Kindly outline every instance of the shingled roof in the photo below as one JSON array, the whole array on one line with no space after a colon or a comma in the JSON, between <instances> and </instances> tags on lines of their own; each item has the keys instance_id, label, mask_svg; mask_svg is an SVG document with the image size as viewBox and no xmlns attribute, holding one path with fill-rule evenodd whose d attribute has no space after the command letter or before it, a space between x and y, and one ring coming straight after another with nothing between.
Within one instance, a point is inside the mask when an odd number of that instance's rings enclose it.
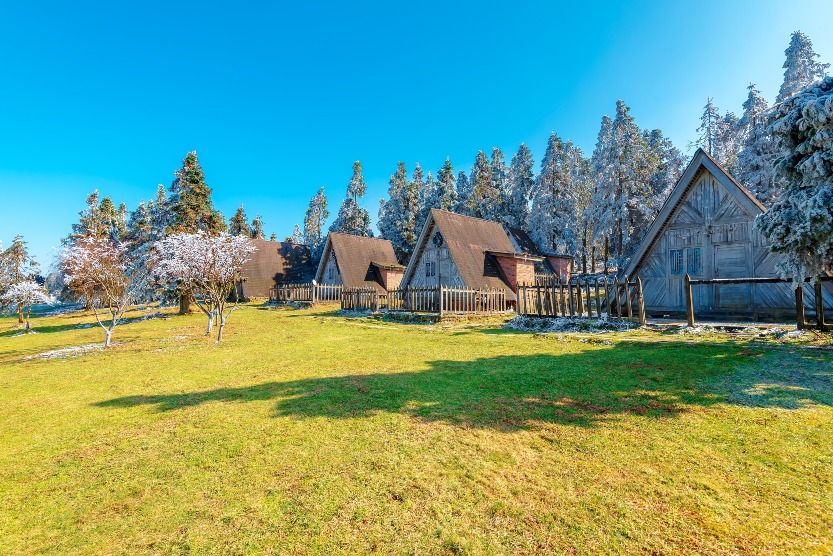
<instances>
[{"instance_id":1,"label":"shingled roof","mask_svg":"<svg viewBox=\"0 0 833 556\"><path fill-rule=\"evenodd\" d=\"M337 263L343 286L347 288L366 287L373 287L381 291L383 287L377 282L373 265L381 267L400 267L392 243L388 240L332 232L328 235L316 276L317 282L322 282L324 270L331 251L335 253Z\"/></svg>"},{"instance_id":2,"label":"shingled roof","mask_svg":"<svg viewBox=\"0 0 833 556\"><path fill-rule=\"evenodd\" d=\"M311 262L310 250L308 246L286 242L279 242L264 240L252 240L257 248L256 252L252 254L249 261L243 265L240 276L244 279L242 288L244 297L268 297L270 288L279 283L301 283L311 281L315 272Z\"/></svg>"},{"instance_id":3,"label":"shingled roof","mask_svg":"<svg viewBox=\"0 0 833 556\"><path fill-rule=\"evenodd\" d=\"M450 255L466 287L472 289L504 289L511 300L515 298L514 293L502 278L499 268L490 252L499 253L515 253L515 248L506 231L500 223L462 215L438 209L432 209L417 245L423 245L430 238L423 237L433 220L441 233ZM412 257L405 275L404 282L408 281L413 272L417 257Z\"/></svg>"}]
</instances>

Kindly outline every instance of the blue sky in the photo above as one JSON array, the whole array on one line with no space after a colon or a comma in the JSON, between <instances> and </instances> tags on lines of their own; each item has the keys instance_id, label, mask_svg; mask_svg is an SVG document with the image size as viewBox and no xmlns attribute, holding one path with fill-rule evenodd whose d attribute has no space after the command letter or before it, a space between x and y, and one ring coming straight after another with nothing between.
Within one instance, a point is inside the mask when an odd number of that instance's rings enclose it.
<instances>
[{"instance_id":1,"label":"blue sky","mask_svg":"<svg viewBox=\"0 0 833 556\"><path fill-rule=\"evenodd\" d=\"M4 54L0 93L0 238L6 246L16 233L24 234L37 257L46 264L94 188L131 207L154 195L157 183L169 184L186 151L197 150L218 208L228 217L242 202L250 216L261 213L267 234L289 235L318 187L325 187L334 216L357 158L363 162L369 192L363 202L374 218L398 160L436 172L448 155L457 170L469 168L478 149L502 148L508 157L525 141L539 162L551 130L592 152L601 116L613 112L617 98L625 99L641 128L660 128L683 150L692 138L708 95L720 108L740 112L749 81L755 81L771 103L781 83L785 49L792 31L800 29L810 36L823 61L833 62L833 2L672 2L447 2L231 3L9 2L0 7L0 45Z\"/></svg>"}]
</instances>

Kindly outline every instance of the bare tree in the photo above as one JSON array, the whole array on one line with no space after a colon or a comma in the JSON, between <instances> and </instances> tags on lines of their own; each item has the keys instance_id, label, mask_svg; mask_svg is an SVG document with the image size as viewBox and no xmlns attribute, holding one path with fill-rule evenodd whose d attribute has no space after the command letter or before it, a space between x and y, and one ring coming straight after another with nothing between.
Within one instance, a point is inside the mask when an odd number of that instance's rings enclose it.
<instances>
[{"instance_id":1,"label":"bare tree","mask_svg":"<svg viewBox=\"0 0 833 556\"><path fill-rule=\"evenodd\" d=\"M110 347L113 331L123 314L147 292L149 280L152 274L153 258L149 257L146 249L130 250L128 244L90 237L78 239L72 246L65 249L61 256L61 268L65 276L65 282L81 295L89 304L94 312L97 321L105 333L105 347ZM103 321L102 316L108 312L110 316L109 324Z\"/></svg>"},{"instance_id":2,"label":"bare tree","mask_svg":"<svg viewBox=\"0 0 833 556\"><path fill-rule=\"evenodd\" d=\"M156 243L156 251L158 259L157 273L161 279L179 283L180 287L193 293L195 302L208 318L206 335L211 334L215 321L218 326L217 341L222 341L223 330L230 315L237 306L237 290L236 285L241 267L257 249L251 239L244 236L233 236L223 233L216 236L211 236L202 231L194 234L181 233L170 236ZM234 300L229 307L228 301L231 295Z\"/></svg>"}]
</instances>

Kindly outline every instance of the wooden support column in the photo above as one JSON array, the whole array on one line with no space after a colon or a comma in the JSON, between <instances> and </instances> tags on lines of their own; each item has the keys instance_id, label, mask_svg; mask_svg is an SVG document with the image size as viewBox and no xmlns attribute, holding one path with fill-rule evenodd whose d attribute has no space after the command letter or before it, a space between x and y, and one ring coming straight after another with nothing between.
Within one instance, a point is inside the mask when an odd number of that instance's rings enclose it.
<instances>
[{"instance_id":1,"label":"wooden support column","mask_svg":"<svg viewBox=\"0 0 833 556\"><path fill-rule=\"evenodd\" d=\"M817 328L821 331L825 331L825 326L824 305L822 284L820 280L817 280L814 286Z\"/></svg>"},{"instance_id":2,"label":"wooden support column","mask_svg":"<svg viewBox=\"0 0 833 556\"><path fill-rule=\"evenodd\" d=\"M627 314L628 321L633 321L632 299L630 290L630 286L629 277L625 276L624 278L625 290L625 294Z\"/></svg>"},{"instance_id":3,"label":"wooden support column","mask_svg":"<svg viewBox=\"0 0 833 556\"><path fill-rule=\"evenodd\" d=\"M689 274L686 274L684 280L684 294L685 298L686 308L687 323L689 327L694 327L694 309L692 291L691 280Z\"/></svg>"},{"instance_id":4,"label":"wooden support column","mask_svg":"<svg viewBox=\"0 0 833 556\"><path fill-rule=\"evenodd\" d=\"M798 330L803 330L805 327L805 314L804 307L803 284L799 284L795 290L796 308L796 326Z\"/></svg>"},{"instance_id":5,"label":"wooden support column","mask_svg":"<svg viewBox=\"0 0 833 556\"><path fill-rule=\"evenodd\" d=\"M639 320L640 326L646 326L646 319L644 299L642 282L640 277L638 277L637 282L637 297Z\"/></svg>"}]
</instances>

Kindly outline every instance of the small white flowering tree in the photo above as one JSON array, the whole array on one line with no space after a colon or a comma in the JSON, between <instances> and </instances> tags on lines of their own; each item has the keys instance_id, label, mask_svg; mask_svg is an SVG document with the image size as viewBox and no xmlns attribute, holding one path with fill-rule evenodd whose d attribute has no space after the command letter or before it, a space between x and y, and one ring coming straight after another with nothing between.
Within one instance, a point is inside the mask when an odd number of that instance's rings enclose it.
<instances>
[{"instance_id":1,"label":"small white flowering tree","mask_svg":"<svg viewBox=\"0 0 833 556\"><path fill-rule=\"evenodd\" d=\"M105 347L110 347L113 331L123 314L147 292L149 280L152 274L153 259L147 256L145 249L130 251L128 244L92 237L78 239L71 247L66 248L61 256L60 265L65 277L65 281L91 305L98 323L105 332ZM110 318L109 324L102 320L102 316L109 313Z\"/></svg>"},{"instance_id":2,"label":"small white flowering tree","mask_svg":"<svg viewBox=\"0 0 833 556\"><path fill-rule=\"evenodd\" d=\"M38 304L47 304L51 303L51 299L43 288L35 281L28 280L12 284L0 298L0 307L16 311L21 307L25 322L24 334L32 332L30 323L31 311L33 305Z\"/></svg>"},{"instance_id":3,"label":"small white flowering tree","mask_svg":"<svg viewBox=\"0 0 833 556\"><path fill-rule=\"evenodd\" d=\"M203 232L193 234L181 233L170 236L156 243L155 247L158 260L157 273L159 277L167 281L176 282L184 289L193 292L195 302L208 318L207 335L212 332L215 319L218 325L217 342L222 341L223 330L229 316L237 306L236 285L241 267L257 249L249 238L242 236L233 236L223 233L217 236L211 236ZM234 295L235 301L228 307L229 295Z\"/></svg>"}]
</instances>

